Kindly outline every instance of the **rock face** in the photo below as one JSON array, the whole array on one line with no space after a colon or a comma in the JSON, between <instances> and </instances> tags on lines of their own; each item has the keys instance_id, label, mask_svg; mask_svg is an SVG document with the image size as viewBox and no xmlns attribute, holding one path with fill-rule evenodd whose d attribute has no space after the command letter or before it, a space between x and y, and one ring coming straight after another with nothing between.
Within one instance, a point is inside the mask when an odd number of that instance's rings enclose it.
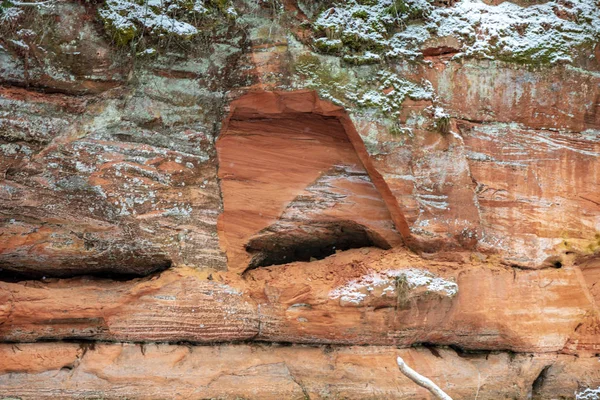
<instances>
[{"instance_id":1,"label":"rock face","mask_svg":"<svg viewBox=\"0 0 600 400\"><path fill-rule=\"evenodd\" d=\"M428 393L397 371L394 360L399 355L411 365L425 365L422 371L445 387L452 398L480 398L484 399L570 396L578 389L572 378L584 383L598 380L598 370L585 359L539 354L510 356L505 354L476 355L467 357L448 349L399 349L387 347L369 347L321 348L296 346L288 347L257 345L230 345L194 348L169 345L100 344L92 347L73 344L21 344L17 350L6 344L0 347L0 353L8 363L0 369L0 395L18 392L23 399L51 398L81 398L101 395L112 398L144 399L149 397L183 399L200 396L210 398L286 399L323 398L403 399L428 397ZM542 372L550 389L538 388L534 383ZM452 379L442 371L453 370ZM451 384L459 379L460 385Z\"/></svg>"},{"instance_id":2,"label":"rock face","mask_svg":"<svg viewBox=\"0 0 600 400\"><path fill-rule=\"evenodd\" d=\"M409 346L424 342L440 345L453 345L472 350L509 350L523 352L546 352L562 350L568 340L578 340L574 332L582 320L595 312L576 268L513 272L506 268L492 268L481 265L457 265L453 263L430 263L397 251L385 252L372 247L347 251L310 264L301 262L252 270L242 279L231 273L211 273L212 281L188 267L167 271L148 279L137 279L125 282L80 278L68 280L47 279L43 282L0 283L0 291L4 304L0 318L0 338L10 342L78 338L115 341L220 342L252 339L272 342L394 345Z\"/></svg>"},{"instance_id":3,"label":"rock face","mask_svg":"<svg viewBox=\"0 0 600 400\"><path fill-rule=\"evenodd\" d=\"M119 58L114 56L111 44L98 28L90 14L94 13L93 8L77 3L60 3L50 7L33 7L27 10L13 9L11 15L3 18L3 25L0 29L2 36L0 40L0 73L4 82L19 86L38 88L53 92L74 94L97 93L122 85L126 81L131 68L129 57Z\"/></svg>"},{"instance_id":4,"label":"rock face","mask_svg":"<svg viewBox=\"0 0 600 400\"><path fill-rule=\"evenodd\" d=\"M288 93L253 93L232 103L233 110L217 143L224 210L220 217L220 232L227 249L229 270L242 271L262 266L321 258L349 248L376 246L386 249L400 245L403 239L395 230L391 216L384 200L373 183L338 116L343 111L317 99L312 92ZM364 154L364 145L358 142L359 150Z\"/></svg>"},{"instance_id":5,"label":"rock face","mask_svg":"<svg viewBox=\"0 0 600 400\"><path fill-rule=\"evenodd\" d=\"M179 257L183 263L202 258L207 266L223 269L225 260L219 249L216 234L216 218L221 206L218 186L215 179L217 161L213 150L202 150L202 142L210 143L210 138L203 132L190 128L179 127L171 140L163 133L141 128L134 123L122 119L116 108L124 106L121 102L105 104L95 110L89 110L85 100L65 98L59 94L44 98L16 89L4 91L3 103L6 114L2 167L4 178L1 188L0 203L4 211L0 219L3 234L0 238L0 264L4 270L35 277L109 273L118 274L142 275L167 268ZM96 116L84 121L81 113L86 109ZM191 238L192 245L181 245L182 238ZM179 150L164 148L166 142L173 143ZM128 107L135 107L135 100L131 100ZM185 219L191 223L176 223ZM75 107L74 113L66 107Z\"/></svg>"},{"instance_id":6,"label":"rock face","mask_svg":"<svg viewBox=\"0 0 600 400\"><path fill-rule=\"evenodd\" d=\"M160 29L156 20L144 20L146 30L129 14L123 14L123 27L134 26L126 49L117 43L127 33L99 18L98 4L58 3L50 7L0 4L0 398L34 398L421 399L430 395L399 372L394 361L398 355L457 399L505 399L594 398L600 390L600 142L598 45L577 48L570 62L534 66L464 55L468 41L448 33L421 42L418 57L406 46L404 59L386 59L378 46L367 53L357 41L348 53L349 37L312 30L325 9L337 19L344 15L341 3L304 2L197 2L194 10L177 1L170 2L169 29ZM187 25L198 19L198 34L176 36L184 17ZM455 3L483 7L478 1L432 2L431 7L454 10ZM523 0L523 13L544 11L546 5ZM561 20L587 24L552 3ZM573 12L582 10L584 0L573 1ZM400 21L410 29L420 26L409 19ZM490 0L491 7L517 7Z\"/></svg>"}]
</instances>

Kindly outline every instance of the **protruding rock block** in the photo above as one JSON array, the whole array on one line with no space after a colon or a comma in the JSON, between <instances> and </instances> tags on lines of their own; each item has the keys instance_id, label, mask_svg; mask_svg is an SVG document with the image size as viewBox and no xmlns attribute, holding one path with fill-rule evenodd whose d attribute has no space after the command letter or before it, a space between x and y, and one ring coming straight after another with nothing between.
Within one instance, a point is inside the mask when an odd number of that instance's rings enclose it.
<instances>
[{"instance_id":1,"label":"protruding rock block","mask_svg":"<svg viewBox=\"0 0 600 400\"><path fill-rule=\"evenodd\" d=\"M152 277L121 282L83 278L66 280L48 279L42 281L0 282L0 297L5 304L0 310L0 340L20 342L44 339L91 339L117 341L220 342L247 340L317 344L357 344L409 346L424 342L476 350L509 350L523 352L542 352L561 351L567 342L578 337L574 332L594 311L594 304L586 294L577 267L552 268L539 271L514 271L509 268L475 265L458 268L455 263L428 262L402 251L383 251L374 247L344 251L320 261L294 263L250 270L242 277L232 272L201 273L190 268L171 269ZM577 354L598 345L598 340L590 337L587 347L571 347L570 352Z\"/></svg>"}]
</instances>

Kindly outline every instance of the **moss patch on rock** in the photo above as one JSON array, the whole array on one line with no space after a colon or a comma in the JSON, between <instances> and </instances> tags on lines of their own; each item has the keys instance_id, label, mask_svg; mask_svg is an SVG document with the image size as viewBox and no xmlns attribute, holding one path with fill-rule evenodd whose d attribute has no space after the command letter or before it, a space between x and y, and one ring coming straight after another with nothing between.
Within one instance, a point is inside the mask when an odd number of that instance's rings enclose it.
<instances>
[{"instance_id":1,"label":"moss patch on rock","mask_svg":"<svg viewBox=\"0 0 600 400\"><path fill-rule=\"evenodd\" d=\"M383 118L397 118L403 102L407 97L416 100L434 100L433 88L429 82L416 83L401 77L387 67L370 65L354 68L348 68L336 63L337 58L331 56L328 60L308 52L297 56L293 62L294 73L297 78L299 86L315 89L321 97L346 108L357 114L375 114Z\"/></svg>"},{"instance_id":2,"label":"moss patch on rock","mask_svg":"<svg viewBox=\"0 0 600 400\"><path fill-rule=\"evenodd\" d=\"M108 33L117 45L124 46L130 43L135 39L144 35L160 40L169 37L188 39L200 34L212 20L219 19L233 20L238 16L231 0L106 0L105 4L99 11L99 15Z\"/></svg>"},{"instance_id":3,"label":"moss patch on rock","mask_svg":"<svg viewBox=\"0 0 600 400\"><path fill-rule=\"evenodd\" d=\"M340 56L347 62L356 64L376 63L384 59L402 58L409 60L417 60L422 56L421 47L429 38L446 36L458 38L462 44L460 56L495 59L522 64L544 65L573 62L573 54L600 41L600 8L595 0L550 1L525 7L509 2L498 5L489 5L480 0L463 0L450 7L435 7L431 0L351 0L337 2L330 8L320 13L313 24L314 42L316 50Z\"/></svg>"}]
</instances>

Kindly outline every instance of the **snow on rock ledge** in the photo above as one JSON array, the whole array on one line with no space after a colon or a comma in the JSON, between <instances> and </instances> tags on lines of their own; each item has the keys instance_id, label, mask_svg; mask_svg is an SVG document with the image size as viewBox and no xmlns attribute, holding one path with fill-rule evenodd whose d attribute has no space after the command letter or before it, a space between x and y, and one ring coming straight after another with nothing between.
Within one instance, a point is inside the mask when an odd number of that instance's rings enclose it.
<instances>
[{"instance_id":1,"label":"snow on rock ledge","mask_svg":"<svg viewBox=\"0 0 600 400\"><path fill-rule=\"evenodd\" d=\"M595 400L600 399L600 387L599 387L595 389L587 388L584 390L575 393L575 399L578 400Z\"/></svg>"},{"instance_id":2,"label":"snow on rock ledge","mask_svg":"<svg viewBox=\"0 0 600 400\"><path fill-rule=\"evenodd\" d=\"M442 297L454 297L458 292L458 285L454 282L439 277L426 270L412 268L400 270L386 270L378 272L372 272L350 282L333 290L329 294L330 299L340 299L340 306L377 306L381 299L392 299L398 304L404 303L407 299L416 297L425 294L434 293Z\"/></svg>"}]
</instances>

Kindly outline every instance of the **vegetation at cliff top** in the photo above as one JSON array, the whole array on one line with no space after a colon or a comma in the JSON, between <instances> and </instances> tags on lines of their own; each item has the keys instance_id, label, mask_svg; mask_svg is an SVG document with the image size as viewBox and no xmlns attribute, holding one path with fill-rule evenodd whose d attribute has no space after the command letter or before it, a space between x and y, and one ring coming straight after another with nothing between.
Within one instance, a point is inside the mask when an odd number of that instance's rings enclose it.
<instances>
[{"instance_id":1,"label":"vegetation at cliff top","mask_svg":"<svg viewBox=\"0 0 600 400\"><path fill-rule=\"evenodd\" d=\"M13 3L8 0L2 0L0 3L0 24L11 24L17 21L24 12L21 8L15 7Z\"/></svg>"},{"instance_id":2,"label":"vegetation at cliff top","mask_svg":"<svg viewBox=\"0 0 600 400\"><path fill-rule=\"evenodd\" d=\"M222 18L233 19L237 18L237 13L230 0L105 0L98 10L99 17L104 24L107 31L115 43L119 45L125 45L131 42L134 38L146 35L152 38L160 38L170 36L185 38L189 38L200 33L203 28L203 22L207 21L209 16L217 15ZM58 4L57 0L30 1L0 0L0 24L8 25L17 23L22 16L25 8L30 7L40 8L52 6Z\"/></svg>"},{"instance_id":3,"label":"vegetation at cliff top","mask_svg":"<svg viewBox=\"0 0 600 400\"><path fill-rule=\"evenodd\" d=\"M120 45L125 45L136 37L145 33L159 37L171 35L181 37L191 37L201 32L197 26L200 20L212 12L217 11L232 19L237 16L235 9L228 0L106 0L105 4L99 11L100 16L104 23L107 30L112 36L114 41Z\"/></svg>"},{"instance_id":4,"label":"vegetation at cliff top","mask_svg":"<svg viewBox=\"0 0 600 400\"><path fill-rule=\"evenodd\" d=\"M312 26L317 37L314 42L315 47L321 51L342 56L347 62L362 63L371 63L391 58L417 59L421 54L420 47L430 38L450 36L458 38L462 44L459 55L471 56L532 64L551 64L571 61L574 49L600 41L600 3L596 0L555 0L542 4L522 7L508 1L496 6L488 5L479 0L463 0L450 7L436 7L428 0L350 0L339 1L319 15Z\"/></svg>"}]
</instances>

